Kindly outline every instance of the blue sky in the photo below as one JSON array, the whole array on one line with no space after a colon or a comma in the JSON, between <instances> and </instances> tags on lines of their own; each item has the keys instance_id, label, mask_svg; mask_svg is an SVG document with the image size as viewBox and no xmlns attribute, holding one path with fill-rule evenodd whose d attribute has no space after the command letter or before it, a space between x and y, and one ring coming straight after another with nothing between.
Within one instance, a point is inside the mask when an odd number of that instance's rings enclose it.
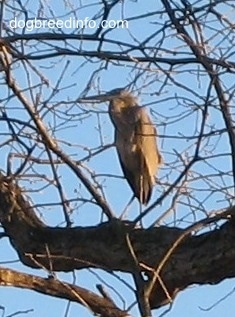
<instances>
[{"instance_id":1,"label":"blue sky","mask_svg":"<svg viewBox=\"0 0 235 317\"><path fill-rule=\"evenodd\" d=\"M197 135L200 128L205 101L210 84L208 78L196 64L181 65L170 70L168 65L163 63L154 64L111 61L107 63L96 58L87 58L63 55L58 57L30 61L50 83L40 90L42 78L28 66L29 74L20 63L15 65L14 74L22 88L27 88L30 83L33 88L25 93L30 100L41 94L40 111L48 128L52 130L62 149L77 161L88 155L86 148L95 149L101 147L101 138L105 145L113 143L113 128L107 113L107 104L90 105L86 104L79 105L72 101L80 97L90 79L90 86L85 95L91 95L98 92L132 84L131 89L139 98L140 104L145 105L158 129L159 137L158 143L165 162L158 175L161 185L155 187L152 202L156 200L173 181L179 176L183 169L183 164L179 157L179 153L185 161L191 158L195 150L195 140L193 136ZM227 207L232 190L231 165L227 133L218 133L203 140L200 155L206 159L195 164L187 181L183 184L191 195L180 195L174 214L163 220L165 224L186 227L195 220L190 212L200 204L200 209L194 215L198 220L205 216L204 210L209 211ZM193 56L181 38L175 35L173 30L168 28L165 34L159 31L168 20L167 16L159 13L162 9L160 2L149 0L147 4L145 0L135 1L121 1L110 14L109 19L127 19L128 29L109 29L106 38L111 42L103 44L103 50L127 54L132 57L144 55L138 48L142 42L151 35L147 43L149 55L164 58L187 58ZM183 315L198 316L231 316L234 309L233 294L210 310L204 311L198 307L208 308L225 296L233 289L233 278L213 286L193 286L178 295L171 310L166 316L174 317ZM131 191L125 180L121 178L122 174L114 147L110 148L84 162L88 168L98 174L97 180L102 184L105 196L115 212L120 214L131 197ZM67 302L24 290L2 287L0 291L0 305L7 308L4 317L19 310L35 309L28 316L59 316L64 316ZM59 18L64 21L71 17L83 20L87 17L95 20L102 7L94 0L87 3L80 2L66 5L61 1L43 2L41 6L32 2L22 2L27 8L29 20L39 16L45 19ZM229 30L218 32L220 27L212 15L199 17L204 34L209 41L207 49L208 55L213 58L220 56L233 60L233 50L226 49L231 45ZM40 44L35 41L24 47L25 53L33 57L49 53L52 45L72 50L98 51L98 44L94 41L81 41L71 40L66 43L44 41ZM26 190L33 189L36 191L27 193L36 204L58 202L58 191L52 186L42 189L44 181L40 180L30 183L22 178L21 183ZM90 199L89 195L69 169L59 165L58 171L67 196L71 198L83 197ZM100 210L89 204L78 206L73 214L74 225L92 225L100 222ZM3 238L0 242L0 264L37 275L47 276L42 270L32 270L18 263L4 265L5 261L17 260L17 256L7 240ZM210 95L210 107L205 132L223 129L224 125L213 90ZM0 94L2 106L7 108L7 112L10 117L28 120L28 115L19 103L13 98L7 105L5 101L9 93L7 87L2 87ZM39 213L48 225L62 225L64 220L61 207L39 208ZM92 273L84 270L76 272L76 283L95 291L95 284L100 283ZM133 294L114 278L107 274L99 271L100 276L117 289L129 305L133 300ZM150 224L170 207L175 191L143 221L146 226ZM16 2L14 8L6 7L4 18L7 26L13 18L25 20L27 17ZM14 32L30 34L47 32L77 34L82 31L71 29L40 29L29 31L18 28ZM5 146L0 148L0 168L6 169L7 156L12 152L21 152L20 148L14 143L15 147ZM67 316L91 316L86 309L73 303ZM52 177L52 171L45 165L34 164L33 169L28 170L29 175L32 171ZM233 74L225 73L221 77L225 89L232 91L234 83ZM216 7L234 22L235 14L228 6L221 4ZM135 219L138 203L134 202L128 214L128 219ZM72 274L58 273L59 278L72 282ZM46 158L43 149L37 148L34 153L35 157ZM59 89L51 99L47 101L63 73ZM3 129L0 138L0 144L6 139L7 126L2 124ZM54 105L61 115L57 117L47 108ZM207 1L191 1L195 7L207 5ZM15 170L21 161L16 157L12 161L12 166ZM95 30L86 28L83 34L92 34ZM111 292L118 304L123 305L116 295ZM128 51L130 44L136 46L135 50ZM113 43L113 40L125 43L121 45ZM166 84L166 72L171 77ZM160 312L154 311L154 316L159 316ZM137 311L133 309L133 315L138 316ZM101 125L101 134L96 128ZM131 278L124 276L131 284ZM155 15L145 15L155 11ZM189 33L193 36L193 30L189 29ZM203 180L206 175L209 181ZM167 308L163 307L161 313Z\"/></svg>"}]
</instances>

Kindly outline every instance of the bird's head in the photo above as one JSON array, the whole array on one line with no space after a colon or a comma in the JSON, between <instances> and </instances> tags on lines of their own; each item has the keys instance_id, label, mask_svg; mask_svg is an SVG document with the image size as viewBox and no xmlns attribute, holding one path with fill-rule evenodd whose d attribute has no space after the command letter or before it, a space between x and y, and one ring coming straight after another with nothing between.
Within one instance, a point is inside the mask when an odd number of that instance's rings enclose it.
<instances>
[{"instance_id":1,"label":"bird's head","mask_svg":"<svg viewBox=\"0 0 235 317\"><path fill-rule=\"evenodd\" d=\"M106 93L107 97L111 99L124 97L130 94L130 92L124 88L116 88Z\"/></svg>"},{"instance_id":2,"label":"bird's head","mask_svg":"<svg viewBox=\"0 0 235 317\"><path fill-rule=\"evenodd\" d=\"M109 101L111 103L120 104L120 108L121 106L124 107L134 106L137 104L136 99L129 91L124 88L116 88L104 94L97 95L88 97L82 98L82 101L90 101L105 102Z\"/></svg>"}]
</instances>

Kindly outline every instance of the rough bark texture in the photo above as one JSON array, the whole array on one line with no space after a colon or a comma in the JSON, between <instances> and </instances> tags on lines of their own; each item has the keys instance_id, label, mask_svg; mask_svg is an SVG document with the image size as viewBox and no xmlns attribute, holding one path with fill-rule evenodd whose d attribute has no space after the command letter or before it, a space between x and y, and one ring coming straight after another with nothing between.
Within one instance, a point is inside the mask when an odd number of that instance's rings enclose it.
<instances>
[{"instance_id":1,"label":"rough bark texture","mask_svg":"<svg viewBox=\"0 0 235 317\"><path fill-rule=\"evenodd\" d=\"M196 236L185 234L184 230L177 228L162 227L147 229L137 229L130 223L124 223L117 220L91 227L59 228L47 227L42 221L38 219L29 203L23 196L19 187L2 176L0 183L0 221L14 248L25 265L35 268L46 268L50 271L68 271L90 267L102 268L108 271L134 272L136 268L126 239L127 235L130 239L132 247L144 272L149 276L152 274L148 267L158 272L165 287L165 291L158 278L151 294L150 304L152 308L157 308L169 302L169 295L172 299L179 291L194 283L201 284L212 284L217 283L226 278L235 277L235 250L234 246L235 236L235 227L233 217L225 221L221 227L212 231ZM175 242L183 236L184 237L167 258L164 265L162 261ZM162 265L161 270L157 271L159 265ZM232 207L231 213L234 211ZM168 294L167 299L166 290Z\"/></svg>"},{"instance_id":2,"label":"rough bark texture","mask_svg":"<svg viewBox=\"0 0 235 317\"><path fill-rule=\"evenodd\" d=\"M103 317L128 317L127 313L117 308L112 301L111 302L108 298L104 298L95 294L95 293L88 291L85 289L77 286L62 282L53 278L46 279L28 274L18 272L10 269L0 268L0 285L8 286L12 286L16 287L29 289L34 290L38 292L60 298L67 299L71 301L74 301L88 307L90 309L97 314L99 314Z\"/></svg>"}]
</instances>

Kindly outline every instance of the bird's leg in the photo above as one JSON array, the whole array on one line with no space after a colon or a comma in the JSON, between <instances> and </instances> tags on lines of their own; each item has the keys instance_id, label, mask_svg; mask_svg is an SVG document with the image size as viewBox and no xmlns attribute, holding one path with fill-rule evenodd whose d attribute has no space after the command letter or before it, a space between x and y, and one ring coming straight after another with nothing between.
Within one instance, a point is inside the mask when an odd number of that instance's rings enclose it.
<instances>
[{"instance_id":1,"label":"bird's leg","mask_svg":"<svg viewBox=\"0 0 235 317\"><path fill-rule=\"evenodd\" d=\"M142 214L143 208L143 206L140 202L139 204L139 214ZM141 218L139 222L139 225L142 229L143 227L143 218Z\"/></svg>"},{"instance_id":2,"label":"bird's leg","mask_svg":"<svg viewBox=\"0 0 235 317\"><path fill-rule=\"evenodd\" d=\"M124 209L119 218L121 220L123 220L125 217L130 206L134 200L135 198L135 196L133 195L127 205Z\"/></svg>"},{"instance_id":3,"label":"bird's leg","mask_svg":"<svg viewBox=\"0 0 235 317\"><path fill-rule=\"evenodd\" d=\"M143 210L143 206L142 203L144 199L144 191L143 180L143 176L141 173L140 178L140 194L139 209L139 213L141 214ZM143 229L143 226L142 217L140 221L140 225Z\"/></svg>"}]
</instances>

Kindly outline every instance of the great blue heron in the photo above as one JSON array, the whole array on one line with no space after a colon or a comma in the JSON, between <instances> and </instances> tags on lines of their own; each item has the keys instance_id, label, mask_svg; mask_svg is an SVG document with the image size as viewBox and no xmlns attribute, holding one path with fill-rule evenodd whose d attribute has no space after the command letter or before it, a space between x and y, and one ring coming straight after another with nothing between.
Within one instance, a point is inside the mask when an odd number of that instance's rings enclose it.
<instances>
[{"instance_id":1,"label":"great blue heron","mask_svg":"<svg viewBox=\"0 0 235 317\"><path fill-rule=\"evenodd\" d=\"M128 182L133 192L135 197L137 197L141 204L145 205L149 202L154 184L155 184L155 176L159 167L162 162L162 158L159 152L156 141L156 130L148 114L144 108L139 106L136 98L129 91L119 88L102 95L84 98L89 100L110 101L109 106L109 115L115 128L115 143L120 162L124 175Z\"/></svg>"}]
</instances>

